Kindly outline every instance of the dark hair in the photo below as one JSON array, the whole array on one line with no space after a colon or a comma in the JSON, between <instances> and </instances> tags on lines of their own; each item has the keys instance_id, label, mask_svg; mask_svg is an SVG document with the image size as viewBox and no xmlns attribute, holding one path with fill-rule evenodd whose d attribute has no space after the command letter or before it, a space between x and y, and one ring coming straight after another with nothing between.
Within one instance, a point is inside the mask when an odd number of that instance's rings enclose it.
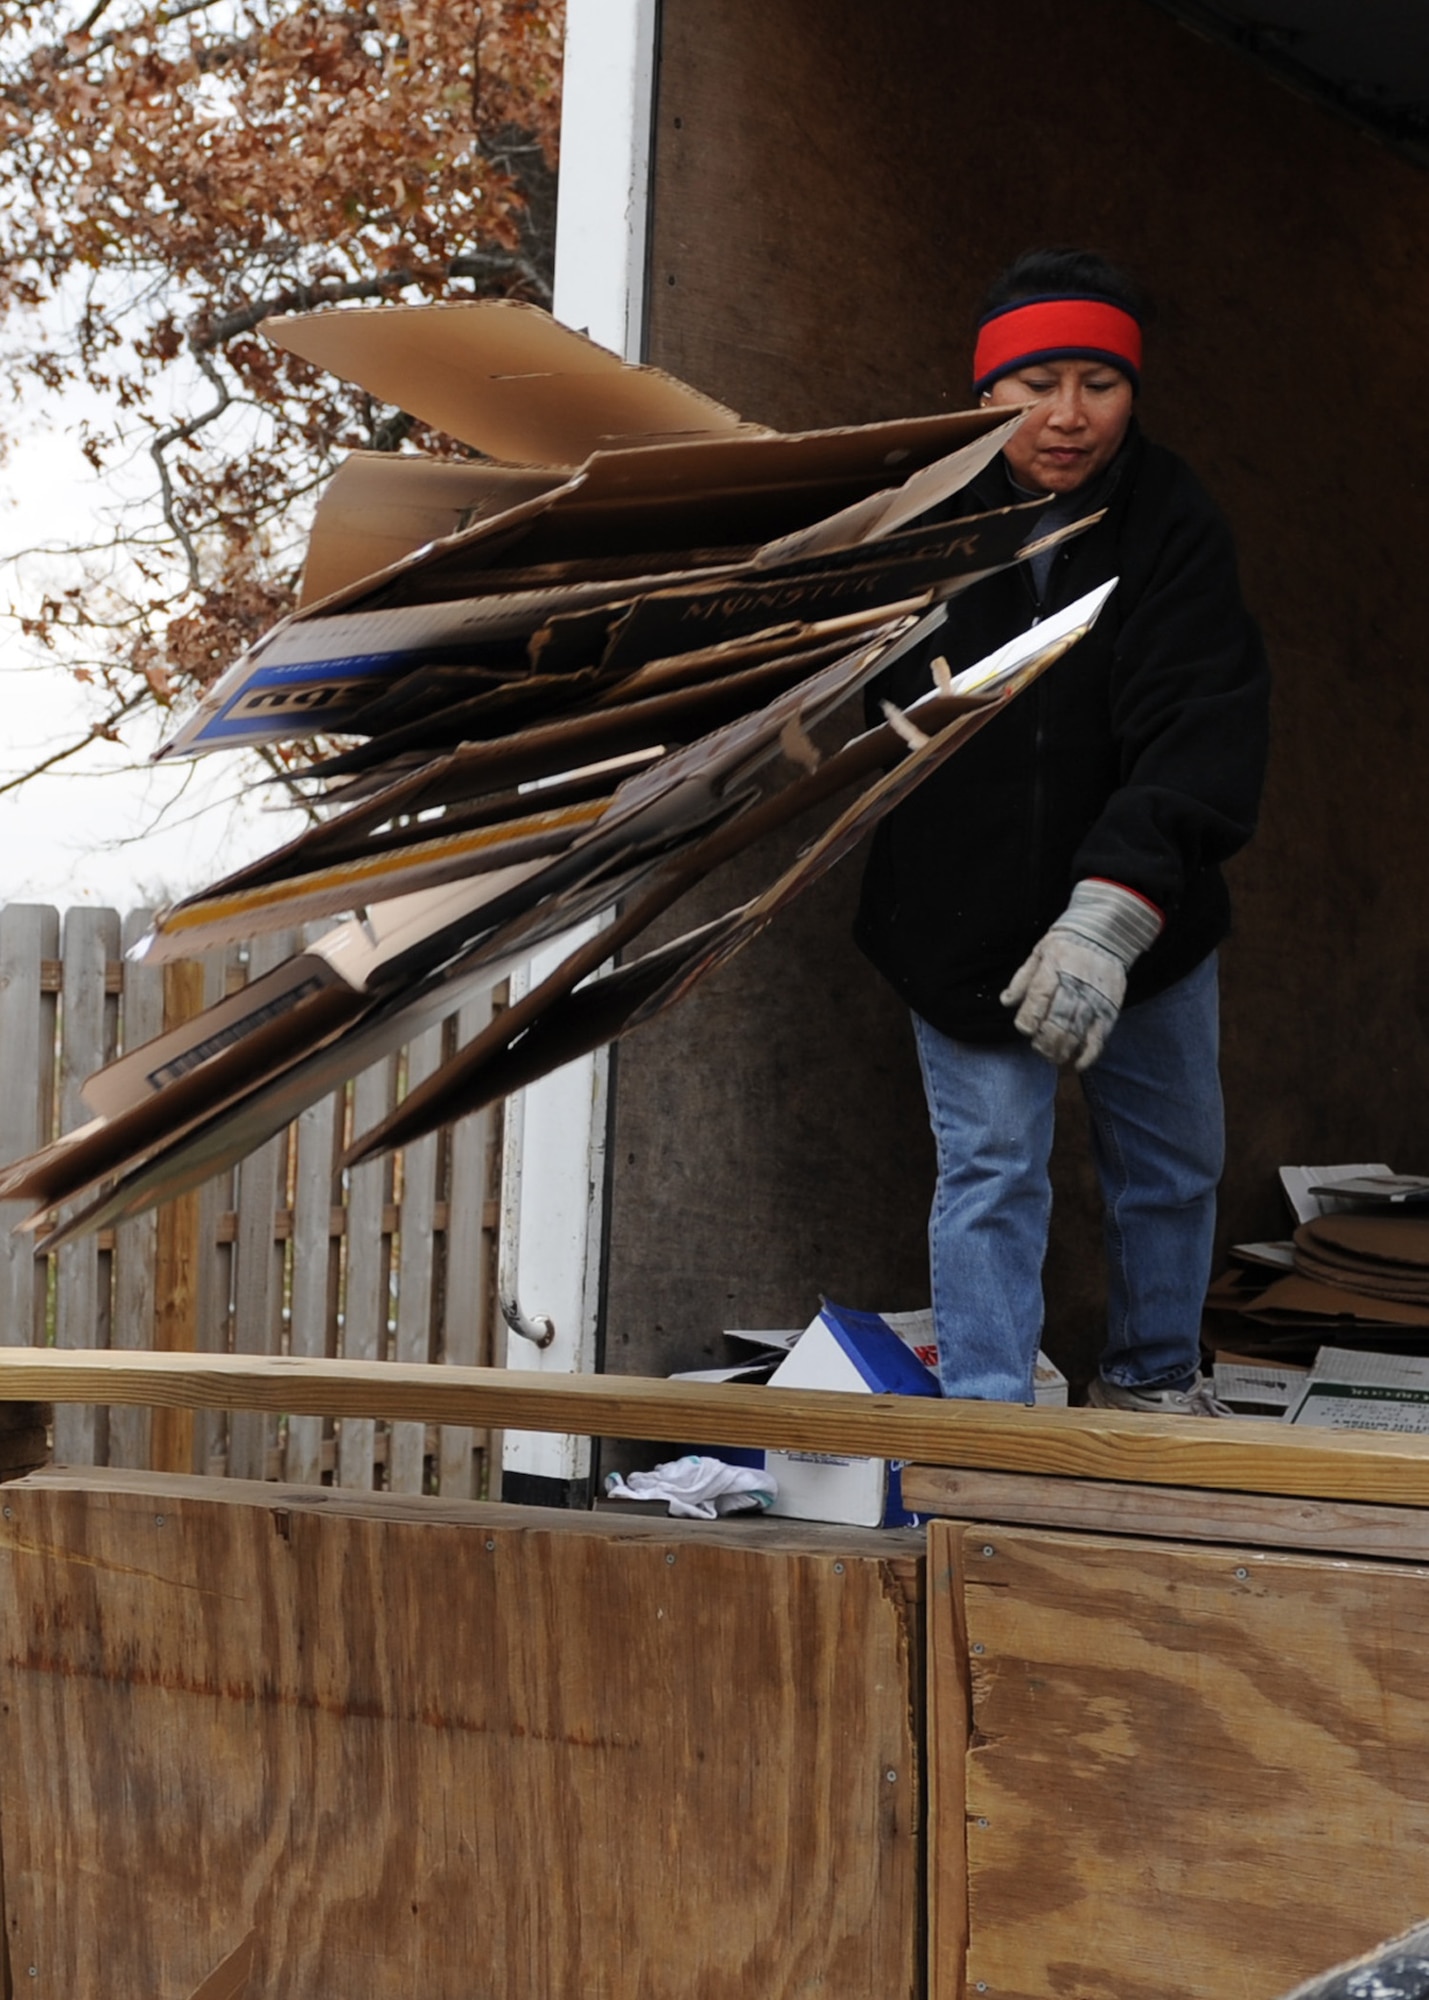
<instances>
[{"instance_id":1,"label":"dark hair","mask_svg":"<svg viewBox=\"0 0 1429 2000\"><path fill-rule=\"evenodd\" d=\"M1148 303L1142 291L1126 273L1096 253L1068 246L1025 250L988 288L978 314L979 322L995 312L1024 299L1073 294L1085 294L1109 300L1143 323L1148 315Z\"/></svg>"}]
</instances>

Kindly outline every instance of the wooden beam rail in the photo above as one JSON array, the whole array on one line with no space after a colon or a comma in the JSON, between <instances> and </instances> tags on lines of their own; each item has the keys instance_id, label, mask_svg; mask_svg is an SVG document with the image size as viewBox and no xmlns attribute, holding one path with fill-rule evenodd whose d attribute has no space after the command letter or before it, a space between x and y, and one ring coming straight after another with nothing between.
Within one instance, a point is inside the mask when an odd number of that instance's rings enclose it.
<instances>
[{"instance_id":1,"label":"wooden beam rail","mask_svg":"<svg viewBox=\"0 0 1429 2000\"><path fill-rule=\"evenodd\" d=\"M1081 1533L1150 1537L1172 1542L1234 1543L1239 1546L1312 1550L1429 1563L1429 1508L1188 1488L908 1465L902 1476L903 1505L916 1514L989 1525L1002 1524Z\"/></svg>"},{"instance_id":2,"label":"wooden beam rail","mask_svg":"<svg viewBox=\"0 0 1429 2000\"><path fill-rule=\"evenodd\" d=\"M1169 1419L1102 1411L1036 1409L1012 1405L601 1375L575 1377L485 1368L282 1357L0 1347L0 1400L238 1410L388 1419L712 1445L736 1445L878 1457L922 1465L1429 1507L1429 1440L1372 1433L1303 1432L1269 1421Z\"/></svg>"}]
</instances>

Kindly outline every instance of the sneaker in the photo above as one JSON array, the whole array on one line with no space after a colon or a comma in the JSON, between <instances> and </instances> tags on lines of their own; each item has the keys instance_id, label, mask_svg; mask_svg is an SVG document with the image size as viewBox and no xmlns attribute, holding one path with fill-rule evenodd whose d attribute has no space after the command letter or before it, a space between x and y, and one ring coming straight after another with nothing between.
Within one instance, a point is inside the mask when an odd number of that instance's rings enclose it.
<instances>
[{"instance_id":1,"label":"sneaker","mask_svg":"<svg viewBox=\"0 0 1429 2000\"><path fill-rule=\"evenodd\" d=\"M1187 1389L1135 1389L1116 1384L1098 1377L1088 1387L1087 1404L1093 1408L1172 1416L1229 1417L1233 1414L1227 1405L1216 1397L1211 1387L1203 1377L1198 1376L1195 1383Z\"/></svg>"}]
</instances>

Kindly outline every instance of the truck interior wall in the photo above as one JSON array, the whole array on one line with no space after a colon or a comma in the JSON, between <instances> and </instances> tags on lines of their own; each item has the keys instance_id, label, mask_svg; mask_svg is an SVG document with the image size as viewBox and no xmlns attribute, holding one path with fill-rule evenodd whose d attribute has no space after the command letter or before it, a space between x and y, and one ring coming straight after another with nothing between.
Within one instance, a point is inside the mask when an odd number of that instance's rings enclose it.
<instances>
[{"instance_id":1,"label":"truck interior wall","mask_svg":"<svg viewBox=\"0 0 1429 2000\"><path fill-rule=\"evenodd\" d=\"M1156 300L1142 416L1150 434L1188 456L1237 528L1246 592L1266 631L1277 679L1272 767L1259 836L1231 870L1238 925L1223 954L1224 1072L1230 1129L1222 1240L1285 1233L1274 1172L1281 1163L1375 1160L1422 1170L1429 966L1417 863L1423 846L1420 770L1429 688L1421 663L1422 550L1429 542L1429 486L1420 463L1422 328L1429 320L1429 175L1141 0L1007 0L995 9L922 0L874 13L850 0L664 0L656 127L648 356L754 417L791 429L965 405L970 322L985 281L1032 242L1087 242L1131 267ZM802 1324L820 1292L866 1306L926 1301L924 1227L932 1161L911 1038L898 1007L848 941L859 865L851 863L685 1007L620 1050L614 1115L607 1365L650 1372L700 1364L721 1326ZM1075 1092L1068 1092L1059 1134L1047 1346L1074 1375L1092 1371L1102 1291L1095 1204ZM741 890L726 878L677 916L680 928Z\"/></svg>"}]
</instances>

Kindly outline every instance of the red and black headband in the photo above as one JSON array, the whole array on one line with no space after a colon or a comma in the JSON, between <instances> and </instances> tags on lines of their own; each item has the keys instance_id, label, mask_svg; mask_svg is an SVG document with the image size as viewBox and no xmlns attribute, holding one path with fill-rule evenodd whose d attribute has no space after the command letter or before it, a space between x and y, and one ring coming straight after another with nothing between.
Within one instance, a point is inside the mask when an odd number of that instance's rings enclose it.
<instances>
[{"instance_id":1,"label":"red and black headband","mask_svg":"<svg viewBox=\"0 0 1429 2000\"><path fill-rule=\"evenodd\" d=\"M979 323L974 359L974 393L982 393L1001 377L1020 368L1057 359L1084 359L1103 362L1119 368L1138 389L1143 345L1140 325L1134 314L1112 300L1089 294L1063 294L1018 300L985 316Z\"/></svg>"}]
</instances>

